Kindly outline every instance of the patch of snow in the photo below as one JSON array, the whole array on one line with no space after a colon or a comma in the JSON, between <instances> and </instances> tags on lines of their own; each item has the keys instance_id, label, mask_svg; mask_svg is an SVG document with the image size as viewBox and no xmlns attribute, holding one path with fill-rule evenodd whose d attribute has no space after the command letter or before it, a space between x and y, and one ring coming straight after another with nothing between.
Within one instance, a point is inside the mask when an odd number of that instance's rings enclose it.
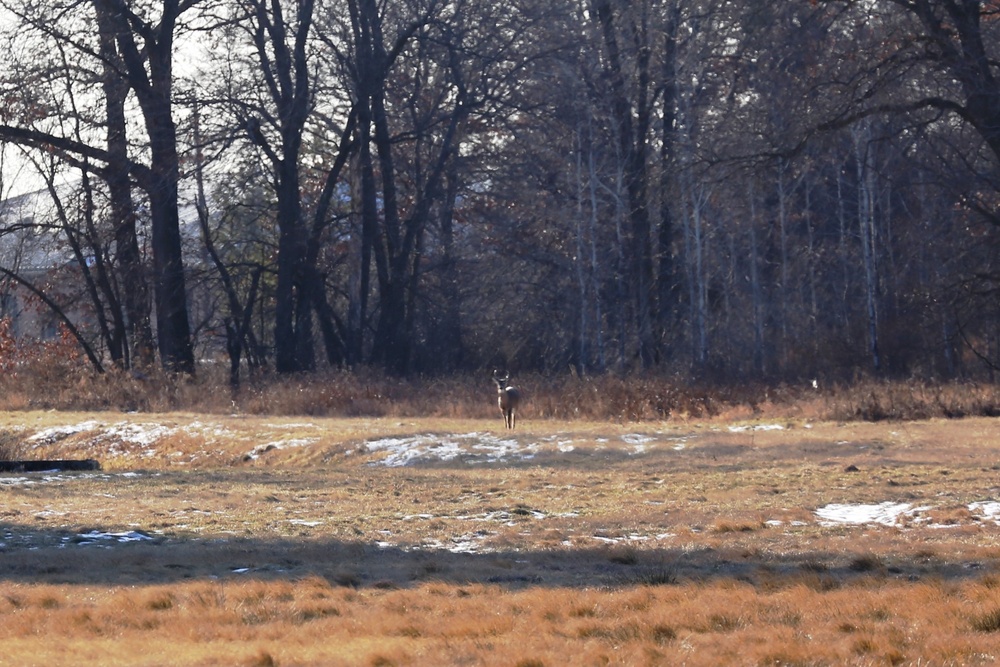
<instances>
[{"instance_id":1,"label":"patch of snow","mask_svg":"<svg viewBox=\"0 0 1000 667\"><path fill-rule=\"evenodd\" d=\"M280 449L283 448L287 448L306 447L316 443L320 439L316 438L301 438L297 439L281 440L269 443Z\"/></svg>"},{"instance_id":2,"label":"patch of snow","mask_svg":"<svg viewBox=\"0 0 1000 667\"><path fill-rule=\"evenodd\" d=\"M735 433L750 431L777 431L784 430L785 426L778 424L758 424L756 425L737 425L729 426L728 429L730 432Z\"/></svg>"},{"instance_id":3,"label":"patch of snow","mask_svg":"<svg viewBox=\"0 0 1000 667\"><path fill-rule=\"evenodd\" d=\"M39 444L51 444L70 436L83 432L92 431L104 425L100 422L91 420L72 425L58 426L42 430L28 438L28 442Z\"/></svg>"},{"instance_id":4,"label":"patch of snow","mask_svg":"<svg viewBox=\"0 0 1000 667\"><path fill-rule=\"evenodd\" d=\"M644 445L654 440L655 437L644 434L627 434L621 436L621 439L628 444L633 445Z\"/></svg>"},{"instance_id":5,"label":"patch of snow","mask_svg":"<svg viewBox=\"0 0 1000 667\"><path fill-rule=\"evenodd\" d=\"M182 428L183 431L191 435L199 436L228 437L232 436L233 432L226 428L218 424L204 423L200 421L195 421Z\"/></svg>"},{"instance_id":6,"label":"patch of snow","mask_svg":"<svg viewBox=\"0 0 1000 667\"><path fill-rule=\"evenodd\" d=\"M84 473L66 474L57 472L55 473L44 473L37 476L27 476L19 475L15 477L10 477L0 474L0 486L28 486L46 483L55 483L67 481L75 481L98 478L103 479L109 479L113 476L105 473Z\"/></svg>"},{"instance_id":7,"label":"patch of snow","mask_svg":"<svg viewBox=\"0 0 1000 667\"><path fill-rule=\"evenodd\" d=\"M273 450L280 449L310 446L318 441L318 438L303 438L299 439L279 440L259 445L245 455L245 459L255 460L265 453Z\"/></svg>"},{"instance_id":8,"label":"patch of snow","mask_svg":"<svg viewBox=\"0 0 1000 667\"><path fill-rule=\"evenodd\" d=\"M477 535L465 535L452 538L450 545L445 546L445 549L453 553L475 553L481 550L481 543L487 535Z\"/></svg>"},{"instance_id":9,"label":"patch of snow","mask_svg":"<svg viewBox=\"0 0 1000 667\"><path fill-rule=\"evenodd\" d=\"M503 437L490 433L473 432L461 434L424 434L379 438L364 442L356 449L357 453L382 455L377 461L372 461L369 466L402 467L424 463L460 461L471 465L531 460L544 450L554 450L563 454L579 451L574 440L555 436L547 436L533 442L525 442L513 437ZM657 446L657 435L633 433L620 436L620 440L630 447L630 454L640 455ZM694 435L666 438L676 452L682 450ZM595 438L593 452L605 450L608 438Z\"/></svg>"},{"instance_id":10,"label":"patch of snow","mask_svg":"<svg viewBox=\"0 0 1000 667\"><path fill-rule=\"evenodd\" d=\"M675 443L672 448L675 451L681 451L685 449L687 445L687 441L695 437L694 435L689 435L685 436L681 436L668 438L667 441Z\"/></svg>"},{"instance_id":11,"label":"patch of snow","mask_svg":"<svg viewBox=\"0 0 1000 667\"><path fill-rule=\"evenodd\" d=\"M981 513L985 519L992 520L1000 525L1000 502L994 501L981 501L968 504L969 511L973 513Z\"/></svg>"},{"instance_id":12,"label":"patch of snow","mask_svg":"<svg viewBox=\"0 0 1000 667\"><path fill-rule=\"evenodd\" d=\"M426 539L419 545L412 548L412 550L443 550L458 554L470 554L480 552L482 548L481 542L489 535L476 533L453 537L446 542L434 539Z\"/></svg>"},{"instance_id":13,"label":"patch of snow","mask_svg":"<svg viewBox=\"0 0 1000 667\"><path fill-rule=\"evenodd\" d=\"M523 445L514 439L504 439L488 434L471 433L464 436L456 436L460 439L465 439L473 442L472 449L483 453L490 462L504 461L509 457L525 460L533 459L539 447L535 444Z\"/></svg>"},{"instance_id":14,"label":"patch of snow","mask_svg":"<svg viewBox=\"0 0 1000 667\"><path fill-rule=\"evenodd\" d=\"M76 535L73 539L77 544L83 545L104 542L112 542L123 543L149 541L154 539L153 537L140 531L112 532L106 532L94 530L89 532Z\"/></svg>"},{"instance_id":15,"label":"patch of snow","mask_svg":"<svg viewBox=\"0 0 1000 667\"><path fill-rule=\"evenodd\" d=\"M908 503L883 502L879 504L830 504L815 511L816 516L820 519L820 525L829 526L844 524L859 525L873 523L889 526L895 525L900 517L912 515L917 512L931 509L927 507L914 507Z\"/></svg>"},{"instance_id":16,"label":"patch of snow","mask_svg":"<svg viewBox=\"0 0 1000 667\"><path fill-rule=\"evenodd\" d=\"M674 533L663 533L651 536L637 533L630 533L632 534L614 537L599 535L591 535L592 539L608 544L617 544L635 542L644 542L652 539L658 541L672 538L676 536Z\"/></svg>"},{"instance_id":17,"label":"patch of snow","mask_svg":"<svg viewBox=\"0 0 1000 667\"><path fill-rule=\"evenodd\" d=\"M632 446L632 452L637 455L645 453L648 449L650 445L655 439L653 436L642 434L627 434L620 437L624 442Z\"/></svg>"},{"instance_id":18,"label":"patch of snow","mask_svg":"<svg viewBox=\"0 0 1000 667\"><path fill-rule=\"evenodd\" d=\"M105 432L105 437L118 439L124 442L141 446L151 446L163 438L174 434L177 429L160 424L152 423L141 423L120 422L108 426Z\"/></svg>"},{"instance_id":19,"label":"patch of snow","mask_svg":"<svg viewBox=\"0 0 1000 667\"><path fill-rule=\"evenodd\" d=\"M528 460L534 457L538 450L538 444L523 444L512 438L501 438L491 434L474 432L466 434L438 435L430 434L372 440L363 444L367 452L388 452L387 456L381 460L372 464L390 467L402 467L423 462L442 461L450 461L460 458L471 464L483 462L493 463L506 461L511 459Z\"/></svg>"}]
</instances>

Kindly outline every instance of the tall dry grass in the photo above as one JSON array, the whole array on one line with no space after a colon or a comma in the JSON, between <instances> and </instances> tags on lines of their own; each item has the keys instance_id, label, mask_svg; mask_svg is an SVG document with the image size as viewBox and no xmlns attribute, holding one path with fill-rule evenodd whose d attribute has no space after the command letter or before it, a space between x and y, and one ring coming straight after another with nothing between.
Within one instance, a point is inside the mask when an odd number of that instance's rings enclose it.
<instances>
[{"instance_id":1,"label":"tall dry grass","mask_svg":"<svg viewBox=\"0 0 1000 667\"><path fill-rule=\"evenodd\" d=\"M488 372L459 374L443 377L395 377L370 370L331 370L287 377L265 372L246 379L237 390L229 386L227 370L220 365L203 364L194 377L169 375L157 370L136 373L113 370L96 374L65 344L53 344L8 358L0 345L0 410L50 409L63 410L112 410L152 412L191 410L202 412L277 415L480 418L495 415L495 391ZM749 382L702 384L684 378L650 373L580 377L568 373L561 375L532 374L515 377L515 383L526 397L523 417L538 419L571 419L625 421L696 419L798 418L846 421L877 421L1000 415L1000 386L991 383L861 379L855 382L815 387L810 383L772 385Z\"/></svg>"},{"instance_id":2,"label":"tall dry grass","mask_svg":"<svg viewBox=\"0 0 1000 667\"><path fill-rule=\"evenodd\" d=\"M530 588L516 591L483 584L459 585L432 582L410 589L355 589L339 587L317 577L298 581L194 582L111 590L30 585L0 586L0 637L10 664L50 664L72 656L74 664L381 665L560 665L564 664L809 665L991 665L997 646L997 592L981 582L911 584L896 582L821 590L794 581L768 591L737 581L699 582L608 590Z\"/></svg>"},{"instance_id":3,"label":"tall dry grass","mask_svg":"<svg viewBox=\"0 0 1000 667\"><path fill-rule=\"evenodd\" d=\"M25 448L23 441L23 434L16 431L4 429L0 431L0 461L9 461L21 459Z\"/></svg>"}]
</instances>

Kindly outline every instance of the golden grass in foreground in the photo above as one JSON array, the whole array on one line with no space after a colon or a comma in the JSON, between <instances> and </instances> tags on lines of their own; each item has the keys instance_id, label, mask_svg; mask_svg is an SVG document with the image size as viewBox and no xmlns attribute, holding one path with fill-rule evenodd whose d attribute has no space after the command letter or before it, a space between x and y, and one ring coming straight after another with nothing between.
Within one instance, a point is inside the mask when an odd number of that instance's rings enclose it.
<instances>
[{"instance_id":1,"label":"golden grass in foreground","mask_svg":"<svg viewBox=\"0 0 1000 667\"><path fill-rule=\"evenodd\" d=\"M1000 500L1000 430L992 419L874 424L780 421L781 430L749 430L749 424L655 422L623 424L529 420L514 434L504 433L496 419L300 419L184 414L73 414L39 412L0 414L0 428L45 457L115 454L101 474L0 476L0 664L201 665L753 665L988 665L1000 660L1000 526L969 504ZM452 460L425 458L395 469L378 465L387 452L366 448L371 438L425 436L433 445L459 436L467 451ZM822 525L814 511L831 503L887 503L911 504L915 511L894 525ZM81 538L92 531L142 530L153 539L128 545ZM497 436L515 453L493 461L478 453ZM58 436L30 439L60 425L75 427ZM471 553L448 550L471 543Z\"/></svg>"},{"instance_id":2,"label":"golden grass in foreground","mask_svg":"<svg viewBox=\"0 0 1000 667\"><path fill-rule=\"evenodd\" d=\"M104 588L6 584L0 587L0 632L5 664L56 664L321 665L603 665L750 665L899 664L948 665L991 664L1000 657L1000 637L994 624L980 627L1000 611L1000 595L995 581L910 583L875 579L832 590L818 589L807 579L765 589L734 581L595 590L534 587L516 591L494 586L429 583L410 589L343 589L316 577L296 581L198 582L108 590Z\"/></svg>"}]
</instances>

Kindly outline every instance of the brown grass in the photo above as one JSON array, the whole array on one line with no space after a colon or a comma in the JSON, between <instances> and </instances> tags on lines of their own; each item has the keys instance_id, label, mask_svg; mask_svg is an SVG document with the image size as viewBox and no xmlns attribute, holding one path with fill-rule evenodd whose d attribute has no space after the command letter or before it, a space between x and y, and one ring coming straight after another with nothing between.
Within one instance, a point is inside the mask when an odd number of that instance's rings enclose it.
<instances>
[{"instance_id":1,"label":"brown grass","mask_svg":"<svg viewBox=\"0 0 1000 667\"><path fill-rule=\"evenodd\" d=\"M996 476L1000 434L992 418L943 419L959 410L987 415L994 399L989 388L881 385L816 392L779 387L750 402L750 389L732 392L667 391L664 379L521 379L530 400L516 433L503 432L488 383L470 379L400 381L347 374L253 385L234 398L205 377L155 388L138 380L77 378L80 396L12 399L22 407L82 407L102 395L100 412L28 410L0 413L0 443L19 457L100 459L101 473L0 476L0 635L4 664L197 665L655 665L988 665L1000 654L1000 549L997 524L970 503L1000 500ZM441 443L465 437L466 453L449 460L424 459L396 469L378 465L386 453L367 449L373 439L423 437ZM814 511L831 503L878 505L888 501L923 508L891 525L820 525ZM531 452L489 461L474 448L498 439ZM93 532L145 535L138 543L85 537ZM122 413L129 401L147 410L170 406L173 411ZM926 409L926 420L903 419Z\"/></svg>"},{"instance_id":2,"label":"brown grass","mask_svg":"<svg viewBox=\"0 0 1000 667\"><path fill-rule=\"evenodd\" d=\"M25 449L23 443L23 435L14 430L0 430L0 461L9 461L21 459Z\"/></svg>"},{"instance_id":3,"label":"brown grass","mask_svg":"<svg viewBox=\"0 0 1000 667\"><path fill-rule=\"evenodd\" d=\"M489 585L454 586L432 583L402 590L347 590L309 578L290 582L193 582L109 592L91 587L3 586L5 597L20 596L18 607L0 610L5 657L12 662L50 663L78 655L77 664L312 664L335 665L411 664L563 665L571 655L573 664L929 664L989 664L996 649L996 606L984 612L970 612L967 600L982 596L982 586L974 581L951 585L885 582L875 590L865 584L823 593L795 583L768 593L743 584L693 582L670 588L623 588L600 591L534 588L516 591ZM173 602L165 608L158 603L167 596Z\"/></svg>"},{"instance_id":4,"label":"brown grass","mask_svg":"<svg viewBox=\"0 0 1000 667\"><path fill-rule=\"evenodd\" d=\"M280 377L264 372L246 380L237 391L230 388L223 368L203 365L196 377L175 377L153 370L134 374L112 370L103 374L90 373L78 360L32 358L15 372L0 375L0 410L56 409L61 410L113 410L155 412L192 410L215 414L239 413L263 415L478 418L494 415L493 386L486 373L438 377L397 378L370 371L326 371L307 376ZM742 381L732 385L698 385L682 378L640 373L624 377L612 374L581 378L573 375L549 376L529 374L515 377L516 383L526 396L525 417L538 419L635 421L720 419L725 421L784 418L853 421L891 421L1000 415L1000 386L977 382L930 383L918 380L894 381L863 380L849 385L825 383L814 390L812 383L768 385Z\"/></svg>"}]
</instances>

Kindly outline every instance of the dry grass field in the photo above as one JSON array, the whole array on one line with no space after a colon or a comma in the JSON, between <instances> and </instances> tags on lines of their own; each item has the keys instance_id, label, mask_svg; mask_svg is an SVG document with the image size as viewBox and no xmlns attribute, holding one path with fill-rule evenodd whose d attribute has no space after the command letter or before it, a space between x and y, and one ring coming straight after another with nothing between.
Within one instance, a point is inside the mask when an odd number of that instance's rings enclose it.
<instances>
[{"instance_id":1,"label":"dry grass field","mask_svg":"<svg viewBox=\"0 0 1000 667\"><path fill-rule=\"evenodd\" d=\"M890 665L990 665L1000 660L1000 426L991 418L866 422L724 417L633 422L527 418L513 434L503 431L499 414L488 418L315 418L225 414L18 411L0 413L0 447L22 458L97 458L101 472L0 473L0 664L203 665Z\"/></svg>"}]
</instances>

